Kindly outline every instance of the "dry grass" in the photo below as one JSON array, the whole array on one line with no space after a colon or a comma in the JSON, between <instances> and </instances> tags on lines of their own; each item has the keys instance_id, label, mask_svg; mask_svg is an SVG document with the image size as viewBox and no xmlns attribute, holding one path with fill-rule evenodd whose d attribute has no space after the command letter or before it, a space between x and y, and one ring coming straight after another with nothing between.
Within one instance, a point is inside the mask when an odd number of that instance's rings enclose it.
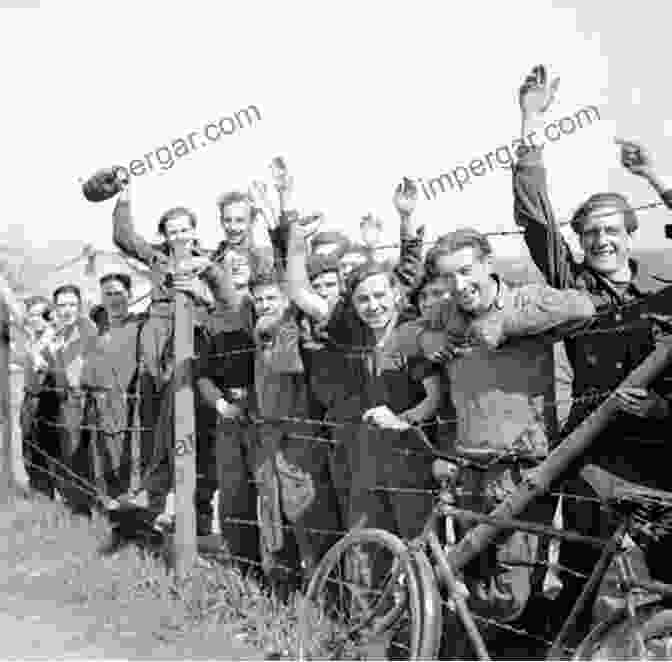
<instances>
[{"instance_id":1,"label":"dry grass","mask_svg":"<svg viewBox=\"0 0 672 662\"><path fill-rule=\"evenodd\" d=\"M0 535L4 541L0 554L3 592L38 601L47 599L70 609L100 616L100 628L127 637L130 631L143 633L160 642L176 643L187 638L203 642L202 650L191 645L189 657L222 657L226 640L245 644L258 653L258 657L269 654L296 659L300 657L318 658L323 627L313 613L300 619L300 600L296 598L285 604L231 566L213 563L206 567L197 567L187 579L179 580L167 567L160 556L130 545L111 555L102 555L99 551L109 537L109 527L102 517L96 516L91 520L71 515L61 504L39 500L17 499L0 510ZM217 640L220 653L213 655L212 640Z\"/></svg>"}]
</instances>

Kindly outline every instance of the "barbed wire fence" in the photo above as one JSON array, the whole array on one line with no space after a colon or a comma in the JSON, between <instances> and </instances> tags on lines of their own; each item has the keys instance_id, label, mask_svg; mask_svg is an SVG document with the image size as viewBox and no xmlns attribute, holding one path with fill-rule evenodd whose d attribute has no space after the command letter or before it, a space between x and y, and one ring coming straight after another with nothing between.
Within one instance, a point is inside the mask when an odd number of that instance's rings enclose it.
<instances>
[{"instance_id":1,"label":"barbed wire fence","mask_svg":"<svg viewBox=\"0 0 672 662\"><path fill-rule=\"evenodd\" d=\"M173 398L174 414L170 446L163 449L170 455L171 479L175 495L175 533L172 539L174 569L184 577L194 565L198 552L194 498L196 487L196 415L194 408L194 385L192 365L199 357L194 348L192 305L187 295L177 292L170 314L148 312L148 318L168 319L173 328L174 344L172 375L174 390L148 396L158 398ZM56 481L64 482L104 510L115 500L106 491L106 470L100 462L100 436L119 435L134 437L138 444L138 436L156 433L155 425L148 426L137 420L129 426L128 419L111 428L102 426L100 420L82 418L74 426L59 419L41 416L35 416L35 423L58 433L86 433L91 448L92 478L82 474L62 458L49 454L34 437L23 440L31 451L46 460L46 467L33 456L25 459L27 465L45 472ZM255 426L284 426L290 439L330 450L343 445L343 439L338 430L352 430L353 421L338 421L287 416L272 418L252 415L245 423ZM7 461L11 453L11 413L9 371L9 314L5 305L0 305L0 387L3 423L3 469L1 479L5 493L12 485L11 461ZM615 323L630 312L632 303L596 315L591 326L575 332L574 337L603 334L617 334L638 328L649 316L644 307L624 322ZM26 389L26 397L39 398L48 392L56 395L63 401L92 401L114 391L114 387L94 387L84 384L77 388L43 386L36 391ZM136 479L130 491L138 495L161 468L159 460L141 467L140 451L136 446L116 469L127 468ZM473 614L477 622L525 637L548 646L552 644L546 637L499 621ZM559 404L580 404L597 405L609 398L613 391L595 391L584 396L546 402L543 407L556 409ZM366 489L376 493L426 494L428 498L436 498L437 490L385 485L370 485ZM135 409L148 394L130 393L122 388L110 396L120 398L124 409L135 401ZM389 448L391 453L407 457L414 455L435 458L438 450L431 448L422 449ZM535 559L532 564L584 579L586 575L556 563ZM306 527L307 533L332 539L349 533L344 529ZM548 496L601 505L601 499L551 490ZM258 519L228 517L223 523L260 530L263 524ZM344 356L358 358L372 352L371 347L337 347ZM254 346L210 355L209 359L214 360L257 351ZM241 564L263 568L263 562L229 553L228 558ZM457 419L444 419L421 426L438 425L439 428L457 423ZM491 236L520 235L522 230L487 233ZM300 567L283 566L288 574L299 575ZM636 209L652 209L663 204L658 202L642 205ZM296 528L285 521L281 527L292 534ZM148 294L136 299L133 305L150 298ZM358 421L356 425L365 428L374 424ZM259 487L258 480L249 479L253 487ZM334 486L329 483L316 487L325 489ZM490 461L494 464L503 459L495 457ZM530 560L520 559L521 564L530 564ZM552 538L553 531L549 529L545 534Z\"/></svg>"}]
</instances>

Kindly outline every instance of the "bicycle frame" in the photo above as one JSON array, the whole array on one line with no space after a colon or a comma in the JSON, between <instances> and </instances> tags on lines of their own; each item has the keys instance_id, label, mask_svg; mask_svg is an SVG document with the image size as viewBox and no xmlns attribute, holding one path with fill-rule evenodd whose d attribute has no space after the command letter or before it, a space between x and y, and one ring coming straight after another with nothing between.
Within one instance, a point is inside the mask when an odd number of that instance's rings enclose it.
<instances>
[{"instance_id":1,"label":"bicycle frame","mask_svg":"<svg viewBox=\"0 0 672 662\"><path fill-rule=\"evenodd\" d=\"M562 654L572 629L599 587L612 561L622 549L623 539L630 527L630 521L627 517L608 540L560 530L547 526L517 519L492 516L454 507L441 499L434 508L420 536L413 544L428 546L430 559L435 564L439 581L446 589L456 612L479 659L491 660L487 647L463 596L450 560L451 549L443 550L435 530L441 517L456 517L496 526L501 531L510 529L551 536L573 542L581 542L602 548L602 555L585 584L581 593L558 633L546 659L563 659ZM637 580L628 561L622 559L619 565L621 582L630 612L627 616L634 617L636 609L630 597L634 589L642 589L660 596L658 602L665 598L672 598L672 585L654 581Z\"/></svg>"}]
</instances>

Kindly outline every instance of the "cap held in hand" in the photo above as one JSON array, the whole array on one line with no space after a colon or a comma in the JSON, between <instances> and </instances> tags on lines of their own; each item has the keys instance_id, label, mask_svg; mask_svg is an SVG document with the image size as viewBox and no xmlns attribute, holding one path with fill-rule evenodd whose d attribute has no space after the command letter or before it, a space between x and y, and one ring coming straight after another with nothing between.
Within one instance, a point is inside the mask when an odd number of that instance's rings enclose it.
<instances>
[{"instance_id":1,"label":"cap held in hand","mask_svg":"<svg viewBox=\"0 0 672 662\"><path fill-rule=\"evenodd\" d=\"M100 169L89 178L82 186L82 190L86 199L91 202L99 202L107 200L113 197L121 191L128 180L128 176L124 168L115 165L115 167Z\"/></svg>"}]
</instances>

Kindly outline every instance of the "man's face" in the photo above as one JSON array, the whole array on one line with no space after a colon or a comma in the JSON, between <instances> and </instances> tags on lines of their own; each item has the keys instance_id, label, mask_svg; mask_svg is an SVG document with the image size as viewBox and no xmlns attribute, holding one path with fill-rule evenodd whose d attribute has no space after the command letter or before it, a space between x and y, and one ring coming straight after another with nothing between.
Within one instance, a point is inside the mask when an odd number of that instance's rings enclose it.
<instances>
[{"instance_id":1,"label":"man's face","mask_svg":"<svg viewBox=\"0 0 672 662\"><path fill-rule=\"evenodd\" d=\"M130 294L119 280L108 280L101 287L101 301L107 312L110 320L118 320L123 319L128 316Z\"/></svg>"},{"instance_id":2,"label":"man's face","mask_svg":"<svg viewBox=\"0 0 672 662\"><path fill-rule=\"evenodd\" d=\"M394 317L397 309L398 293L386 274L375 274L367 278L356 287L352 296L352 303L360 319L372 329L385 329Z\"/></svg>"},{"instance_id":3,"label":"man's face","mask_svg":"<svg viewBox=\"0 0 672 662\"><path fill-rule=\"evenodd\" d=\"M448 286L449 293L454 299L458 307L464 311L472 314L476 314L488 309L491 303L492 281L492 265L487 256L482 256L479 249L469 246L458 250L450 254L440 256L436 262L436 267L440 276Z\"/></svg>"},{"instance_id":4,"label":"man's face","mask_svg":"<svg viewBox=\"0 0 672 662\"><path fill-rule=\"evenodd\" d=\"M165 223L165 235L166 241L171 248L176 249L183 249L195 240L195 230L192 226L191 218L185 214L169 220Z\"/></svg>"},{"instance_id":5,"label":"man's face","mask_svg":"<svg viewBox=\"0 0 672 662\"><path fill-rule=\"evenodd\" d=\"M251 206L245 202L232 203L220 208L220 223L225 235L226 240L233 245L239 245L245 242L249 237L251 231L252 211Z\"/></svg>"},{"instance_id":6,"label":"man's face","mask_svg":"<svg viewBox=\"0 0 672 662\"><path fill-rule=\"evenodd\" d=\"M340 261L341 278L345 280L350 273L355 269L366 262L366 256L358 252L348 252L343 255Z\"/></svg>"},{"instance_id":7,"label":"man's face","mask_svg":"<svg viewBox=\"0 0 672 662\"><path fill-rule=\"evenodd\" d=\"M55 302L55 305L57 317L62 326L66 326L75 322L79 316L81 305L77 296L71 292L64 292L59 294Z\"/></svg>"},{"instance_id":8,"label":"man's face","mask_svg":"<svg viewBox=\"0 0 672 662\"><path fill-rule=\"evenodd\" d=\"M450 289L448 280L439 276L426 284L419 293L418 298L418 306L421 314L424 315L428 312L430 308L440 301L450 297Z\"/></svg>"},{"instance_id":9,"label":"man's face","mask_svg":"<svg viewBox=\"0 0 672 662\"><path fill-rule=\"evenodd\" d=\"M338 273L333 271L329 271L316 276L312 281L313 290L330 304L335 303L339 297L340 293L340 279Z\"/></svg>"},{"instance_id":10,"label":"man's face","mask_svg":"<svg viewBox=\"0 0 672 662\"><path fill-rule=\"evenodd\" d=\"M48 305L44 302L40 302L32 305L26 312L26 319L29 326L35 333L39 334L45 331L48 326L48 322L44 319L44 315L48 308Z\"/></svg>"},{"instance_id":11,"label":"man's face","mask_svg":"<svg viewBox=\"0 0 672 662\"><path fill-rule=\"evenodd\" d=\"M288 307L289 301L285 294L277 284L270 285L262 285L254 287L252 293L254 304L255 312L258 317L269 316L276 317L280 317Z\"/></svg>"},{"instance_id":12,"label":"man's face","mask_svg":"<svg viewBox=\"0 0 672 662\"><path fill-rule=\"evenodd\" d=\"M607 276L620 270L627 265L632 249L632 240L626 229L624 215L613 208L602 208L594 215L589 215L584 221L579 236L580 244L583 251L586 264L598 272Z\"/></svg>"}]
</instances>

